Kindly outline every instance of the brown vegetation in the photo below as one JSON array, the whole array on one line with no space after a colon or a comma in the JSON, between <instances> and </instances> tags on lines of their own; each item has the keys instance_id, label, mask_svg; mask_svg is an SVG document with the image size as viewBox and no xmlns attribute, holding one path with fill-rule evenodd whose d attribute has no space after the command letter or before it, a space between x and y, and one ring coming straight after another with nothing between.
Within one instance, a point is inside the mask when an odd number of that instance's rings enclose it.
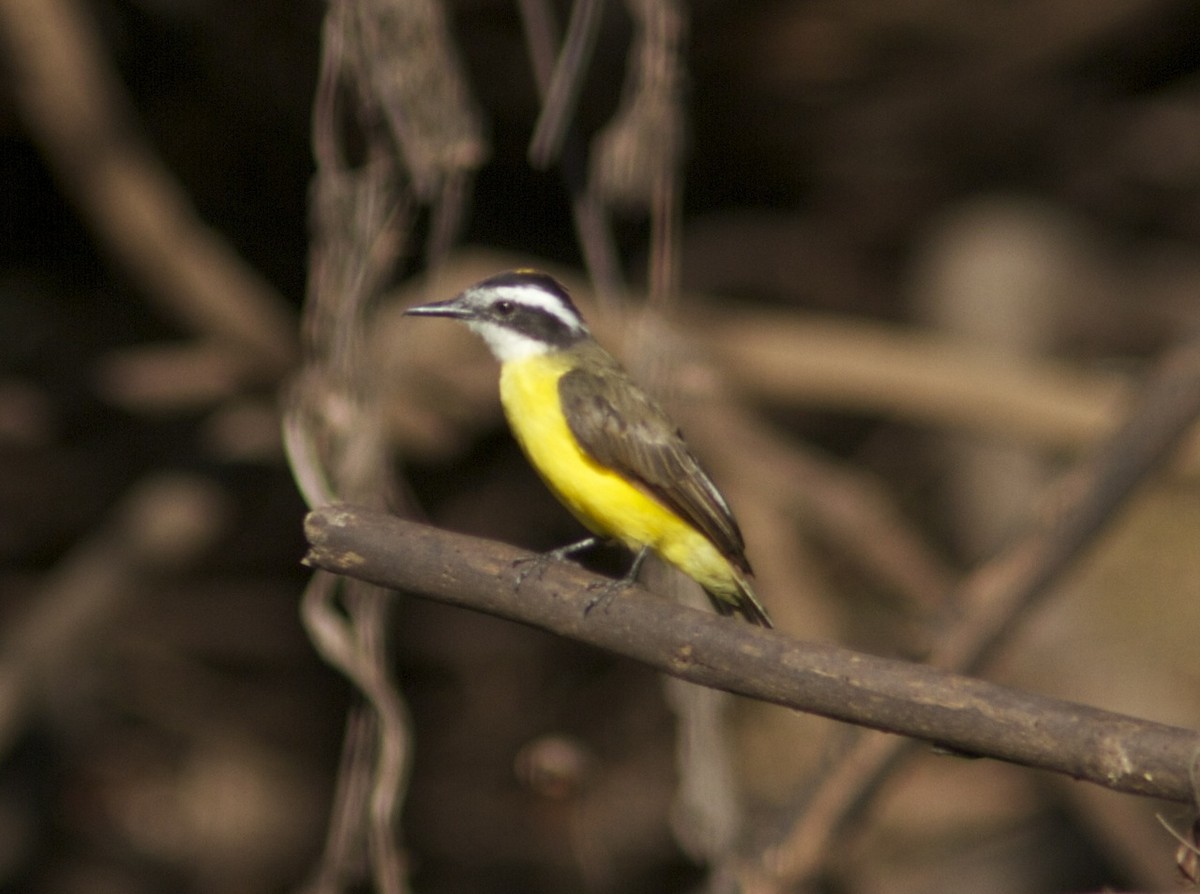
<instances>
[{"instance_id":1,"label":"brown vegetation","mask_svg":"<svg viewBox=\"0 0 1200 894\"><path fill-rule=\"evenodd\" d=\"M0 0L5 85L6 237L0 245L0 545L4 556L0 611L0 888L40 891L528 891L1061 890L1169 887L1194 868L1200 549L1200 438L1193 425L1200 399L1199 11L1187 0L969 2L521 3ZM738 513L777 635L629 593L608 612L579 612L584 572L557 568L513 594L507 546L544 550L579 533L514 450L496 409L494 364L464 331L401 319L399 309L516 265L547 267L567 281L598 332L670 406ZM303 506L291 474L310 505L354 504L312 516L313 564L372 582L301 568ZM657 567L643 581L652 593L694 596ZM755 701L657 675L651 668L772 702ZM588 567L612 573L626 558L601 552ZM395 594L383 582L480 611Z\"/></svg>"}]
</instances>

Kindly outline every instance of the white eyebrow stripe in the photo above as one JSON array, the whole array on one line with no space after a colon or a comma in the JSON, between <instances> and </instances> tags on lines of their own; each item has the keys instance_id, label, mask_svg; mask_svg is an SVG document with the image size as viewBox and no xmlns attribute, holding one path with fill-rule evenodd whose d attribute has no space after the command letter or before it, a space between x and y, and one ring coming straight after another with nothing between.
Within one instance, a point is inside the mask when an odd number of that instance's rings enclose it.
<instances>
[{"instance_id":1,"label":"white eyebrow stripe","mask_svg":"<svg viewBox=\"0 0 1200 894\"><path fill-rule=\"evenodd\" d=\"M587 328L580 317L561 302L556 296L537 286L514 285L498 286L487 289L491 296L489 304L497 300L506 299L523 306L539 309L550 313L571 330L575 332L586 332Z\"/></svg>"}]
</instances>

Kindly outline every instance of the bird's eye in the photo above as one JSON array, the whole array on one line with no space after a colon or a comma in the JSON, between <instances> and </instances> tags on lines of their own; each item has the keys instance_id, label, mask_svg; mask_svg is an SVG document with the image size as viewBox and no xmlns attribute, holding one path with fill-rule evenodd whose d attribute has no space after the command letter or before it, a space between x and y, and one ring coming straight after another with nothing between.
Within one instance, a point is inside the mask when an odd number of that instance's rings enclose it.
<instances>
[{"instance_id":1,"label":"bird's eye","mask_svg":"<svg viewBox=\"0 0 1200 894\"><path fill-rule=\"evenodd\" d=\"M500 300L495 303L494 308L498 315L508 317L515 311L515 303L509 300Z\"/></svg>"}]
</instances>

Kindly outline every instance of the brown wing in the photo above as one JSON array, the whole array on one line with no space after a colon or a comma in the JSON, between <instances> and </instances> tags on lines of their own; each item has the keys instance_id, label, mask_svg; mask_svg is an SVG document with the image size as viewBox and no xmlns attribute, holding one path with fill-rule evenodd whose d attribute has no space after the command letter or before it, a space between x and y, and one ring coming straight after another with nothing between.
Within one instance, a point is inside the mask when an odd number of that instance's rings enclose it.
<instances>
[{"instance_id":1,"label":"brown wing","mask_svg":"<svg viewBox=\"0 0 1200 894\"><path fill-rule=\"evenodd\" d=\"M627 476L708 537L721 553L742 570L751 571L744 554L744 540L727 503L689 449L683 437L658 404L645 394L610 355L596 358L603 366L600 375L577 368L562 375L557 386L569 427L581 446L598 462Z\"/></svg>"}]
</instances>

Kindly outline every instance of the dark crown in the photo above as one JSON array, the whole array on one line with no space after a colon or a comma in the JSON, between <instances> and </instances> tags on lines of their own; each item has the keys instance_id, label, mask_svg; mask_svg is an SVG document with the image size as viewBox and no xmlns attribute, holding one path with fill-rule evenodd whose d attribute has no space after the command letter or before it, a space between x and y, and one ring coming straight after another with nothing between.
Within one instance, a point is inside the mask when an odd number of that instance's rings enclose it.
<instances>
[{"instance_id":1,"label":"dark crown","mask_svg":"<svg viewBox=\"0 0 1200 894\"><path fill-rule=\"evenodd\" d=\"M552 276L541 271L529 268L521 268L492 276L476 284L472 289L486 289L496 287L532 287L540 289L554 296L574 316L582 322L582 316L573 302L566 288Z\"/></svg>"}]
</instances>

